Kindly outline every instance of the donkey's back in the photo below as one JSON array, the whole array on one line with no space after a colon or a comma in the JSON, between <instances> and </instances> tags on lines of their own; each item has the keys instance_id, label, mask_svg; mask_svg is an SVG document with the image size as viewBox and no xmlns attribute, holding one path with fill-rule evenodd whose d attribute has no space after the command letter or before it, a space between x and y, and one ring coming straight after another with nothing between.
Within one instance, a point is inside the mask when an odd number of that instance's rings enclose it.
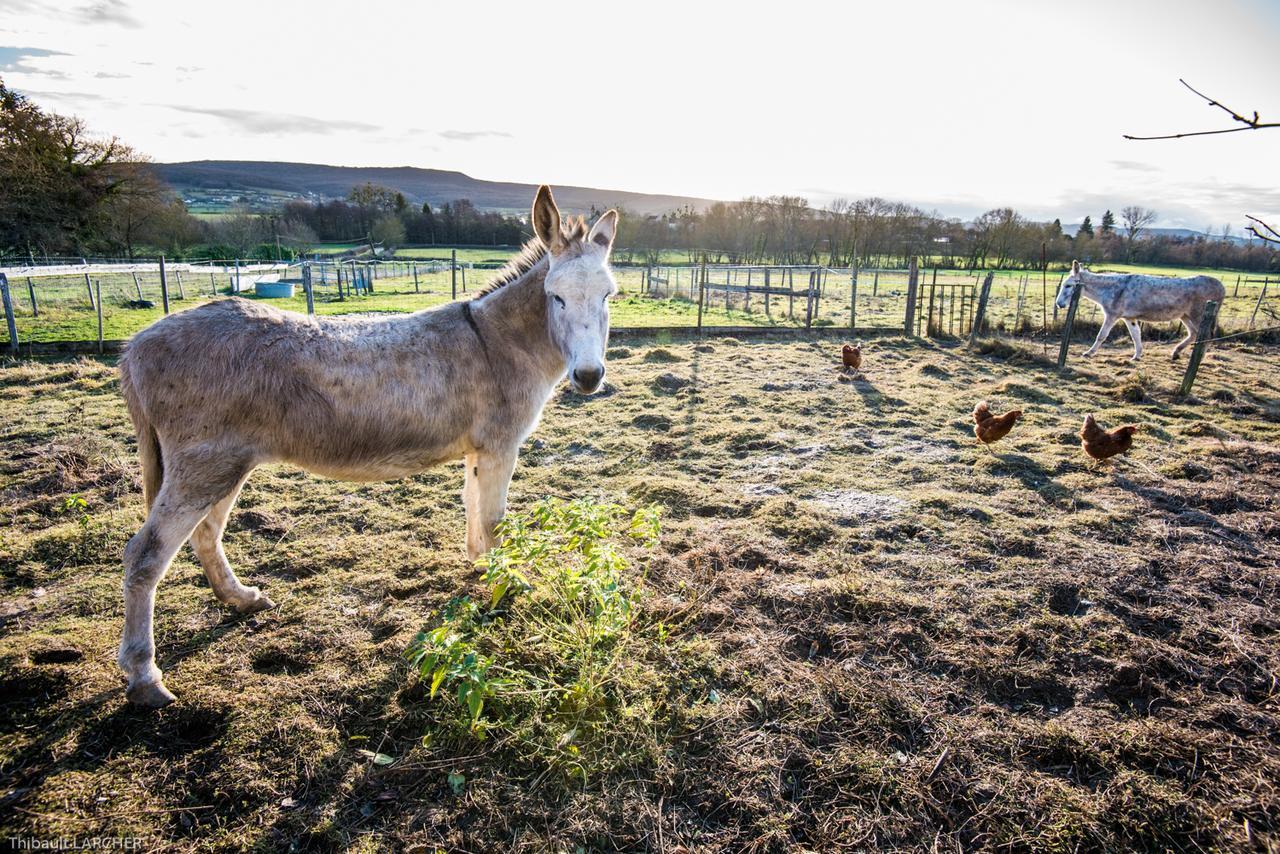
<instances>
[{"instance_id":1,"label":"donkey's back","mask_svg":"<svg viewBox=\"0 0 1280 854\"><path fill-rule=\"evenodd\" d=\"M312 318L239 299L226 299L171 315L135 335L120 363L122 389L141 439L144 428L156 432L170 448L210 445L253 462L290 461L320 473L361 480L394 477L459 455L487 384L475 370L475 344L457 305L395 318Z\"/></svg>"},{"instance_id":2,"label":"donkey's back","mask_svg":"<svg viewBox=\"0 0 1280 854\"><path fill-rule=\"evenodd\" d=\"M1174 277L1139 274L1096 274L1100 284L1095 288L1101 302L1121 317L1151 321L1177 320L1190 317L1197 324L1207 301L1221 302L1225 295L1225 288L1219 280L1210 276Z\"/></svg>"}]
</instances>

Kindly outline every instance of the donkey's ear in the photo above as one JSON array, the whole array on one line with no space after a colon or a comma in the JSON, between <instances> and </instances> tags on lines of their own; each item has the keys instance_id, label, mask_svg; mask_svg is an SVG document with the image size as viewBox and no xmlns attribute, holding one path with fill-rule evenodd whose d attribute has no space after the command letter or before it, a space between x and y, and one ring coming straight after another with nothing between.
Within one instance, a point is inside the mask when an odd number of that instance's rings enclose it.
<instances>
[{"instance_id":1,"label":"donkey's ear","mask_svg":"<svg viewBox=\"0 0 1280 854\"><path fill-rule=\"evenodd\" d=\"M1073 260L1071 270L1073 275L1079 274L1080 270L1080 265L1078 260Z\"/></svg>"},{"instance_id":2,"label":"donkey's ear","mask_svg":"<svg viewBox=\"0 0 1280 854\"><path fill-rule=\"evenodd\" d=\"M610 251L616 234L618 215L617 211L612 209L601 215L592 228L588 236L588 241L596 247L603 249L606 254Z\"/></svg>"},{"instance_id":3,"label":"donkey's ear","mask_svg":"<svg viewBox=\"0 0 1280 854\"><path fill-rule=\"evenodd\" d=\"M534 233L551 252L558 252L563 248L564 242L561 230L561 216L548 185L540 185L533 204L531 217Z\"/></svg>"}]
</instances>

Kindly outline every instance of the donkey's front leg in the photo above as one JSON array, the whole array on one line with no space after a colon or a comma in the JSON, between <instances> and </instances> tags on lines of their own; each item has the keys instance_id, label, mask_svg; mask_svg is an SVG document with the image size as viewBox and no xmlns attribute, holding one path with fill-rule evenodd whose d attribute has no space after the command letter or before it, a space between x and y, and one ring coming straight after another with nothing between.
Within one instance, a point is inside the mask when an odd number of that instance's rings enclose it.
<instances>
[{"instance_id":1,"label":"donkey's front leg","mask_svg":"<svg viewBox=\"0 0 1280 854\"><path fill-rule=\"evenodd\" d=\"M1094 355L1106 340L1115 325L1121 318L1109 315L1104 313L1104 319L1095 341L1092 346L1085 351L1082 355L1086 357Z\"/></svg>"},{"instance_id":2,"label":"donkey's front leg","mask_svg":"<svg viewBox=\"0 0 1280 854\"><path fill-rule=\"evenodd\" d=\"M497 544L495 529L505 514L508 489L516 461L517 447L501 451L479 451L467 456L466 485L464 489L464 501L467 513L467 554L473 561Z\"/></svg>"}]
</instances>

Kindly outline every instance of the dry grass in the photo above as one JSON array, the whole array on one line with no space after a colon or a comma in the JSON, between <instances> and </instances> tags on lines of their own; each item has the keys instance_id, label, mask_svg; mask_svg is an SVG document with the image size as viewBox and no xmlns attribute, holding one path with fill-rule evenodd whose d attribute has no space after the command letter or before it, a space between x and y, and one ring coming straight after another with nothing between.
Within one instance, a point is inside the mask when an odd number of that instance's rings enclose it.
<instances>
[{"instance_id":1,"label":"dry grass","mask_svg":"<svg viewBox=\"0 0 1280 854\"><path fill-rule=\"evenodd\" d=\"M668 625L669 684L655 693L653 743L605 776L570 785L504 743L422 735L442 731L447 706L428 702L398 656L435 607L478 580L461 556L460 471L444 469L392 484L334 484L278 466L255 473L232 520L226 550L246 583L264 585L280 609L239 619L218 606L187 551L158 592L158 657L180 702L154 715L126 708L113 658L120 625L118 555L142 516L131 438L111 367L90 361L18 364L1 370L0 532L0 835L143 835L160 848L277 848L449 850L657 850L922 849L1276 849L1280 844L1276 492L1280 482L1280 396L1272 352L1254 346L1211 351L1192 400L1176 398L1177 375L1154 346L1137 376L1119 351L1059 376L1035 347L989 343L978 353L886 338L868 343L861 376L840 375L838 344L718 341L695 344L633 340L613 351L607 393L590 399L558 395L524 454L511 494L521 508L544 494L666 504L665 538L647 579L646 623ZM1142 422L1134 453L1107 466L1088 463L1075 435L1086 411L1105 423ZM968 412L982 398L1026 410L1027 418L990 453L974 445ZM447 782L451 771L467 776L458 795ZM396 757L379 767L362 750ZM78 494L87 508L63 509Z\"/></svg>"}]
</instances>

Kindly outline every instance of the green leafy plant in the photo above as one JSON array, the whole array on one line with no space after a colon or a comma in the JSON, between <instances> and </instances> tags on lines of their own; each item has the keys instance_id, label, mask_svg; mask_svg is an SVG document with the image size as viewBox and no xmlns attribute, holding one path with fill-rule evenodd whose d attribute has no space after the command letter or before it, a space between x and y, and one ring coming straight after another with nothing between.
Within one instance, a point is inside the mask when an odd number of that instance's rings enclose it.
<instances>
[{"instance_id":1,"label":"green leafy plant","mask_svg":"<svg viewBox=\"0 0 1280 854\"><path fill-rule=\"evenodd\" d=\"M88 503L86 499L79 494L74 494L64 498L60 511L62 514L78 514L77 520L82 527L86 527L90 524L91 519L88 513Z\"/></svg>"},{"instance_id":2,"label":"green leafy plant","mask_svg":"<svg viewBox=\"0 0 1280 854\"><path fill-rule=\"evenodd\" d=\"M647 716L637 708L635 688L647 678L637 625L649 553L656 547L660 531L659 511L653 505L629 514L621 506L582 499L567 501L544 499L525 514L509 516L499 528L501 543L477 561L488 589L483 606L468 596L454 598L441 610L437 625L416 635L405 654L434 700L442 692L456 697L470 732L481 737L495 728L554 761L566 761L571 772L585 775L597 756L603 744L624 736L620 730ZM642 566L636 569L627 555L639 549ZM665 643L668 628L658 630Z\"/></svg>"}]
</instances>

